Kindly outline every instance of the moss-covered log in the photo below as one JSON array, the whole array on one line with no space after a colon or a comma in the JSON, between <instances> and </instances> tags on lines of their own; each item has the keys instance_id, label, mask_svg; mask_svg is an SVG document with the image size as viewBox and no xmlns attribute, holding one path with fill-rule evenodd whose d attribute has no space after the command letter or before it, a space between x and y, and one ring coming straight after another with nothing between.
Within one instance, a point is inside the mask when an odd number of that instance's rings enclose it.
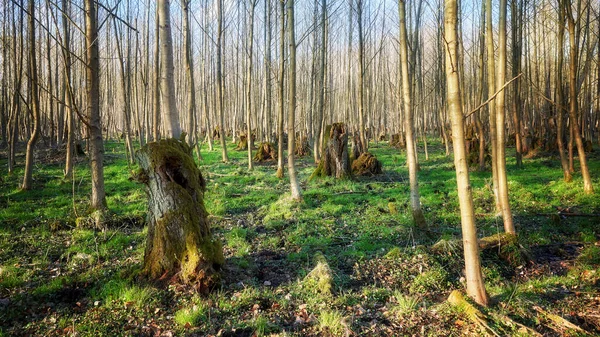
<instances>
[{"instance_id":1,"label":"moss-covered log","mask_svg":"<svg viewBox=\"0 0 600 337\"><path fill-rule=\"evenodd\" d=\"M368 152L364 152L366 153L361 154L357 159L353 161L351 166L352 168L352 173L355 175L374 175L382 173L382 164L375 156Z\"/></svg>"},{"instance_id":2,"label":"moss-covered log","mask_svg":"<svg viewBox=\"0 0 600 337\"><path fill-rule=\"evenodd\" d=\"M274 144L268 142L264 142L259 145L256 153L254 157L254 161L260 162L272 160L276 160L277 158L277 148L275 148Z\"/></svg>"},{"instance_id":3,"label":"moss-covered log","mask_svg":"<svg viewBox=\"0 0 600 337\"><path fill-rule=\"evenodd\" d=\"M219 278L218 272L224 261L221 243L212 238L203 199L205 182L192 157L192 149L183 141L172 139L167 139L146 144L137 154L137 159L140 166L138 180L146 185L148 197L148 236L144 259L144 272L149 278L175 279L184 283L193 284L200 290L207 290L218 282Z\"/></svg>"},{"instance_id":4,"label":"moss-covered log","mask_svg":"<svg viewBox=\"0 0 600 337\"><path fill-rule=\"evenodd\" d=\"M351 177L350 158L348 148L348 136L345 124L344 123L334 123L333 125L327 126L323 142L323 150L320 163L313 173L310 178L311 179L317 176L333 176L338 179Z\"/></svg>"}]
</instances>

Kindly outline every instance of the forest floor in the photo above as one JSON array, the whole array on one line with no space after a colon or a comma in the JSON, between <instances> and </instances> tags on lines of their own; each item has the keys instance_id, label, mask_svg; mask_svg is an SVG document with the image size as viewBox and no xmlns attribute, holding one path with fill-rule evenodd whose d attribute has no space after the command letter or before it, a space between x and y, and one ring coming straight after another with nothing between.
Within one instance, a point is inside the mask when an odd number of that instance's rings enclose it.
<instances>
[{"instance_id":1,"label":"forest floor","mask_svg":"<svg viewBox=\"0 0 600 337\"><path fill-rule=\"evenodd\" d=\"M5 153L0 155L0 336L269 336L394 336L413 335L450 336L470 334L505 335L600 335L600 197L584 195L580 176L576 173L573 183L564 183L557 155L541 154L525 160L525 169L515 169L514 158L508 158L510 200L520 244L511 247L515 251L485 251L482 262L487 290L491 298L491 306L481 309L486 325L472 323L471 311L449 305L446 300L453 289L464 290L460 221L452 158L444 156L440 142L431 141L428 161L419 148L421 201L431 231L427 233L411 225L408 178L403 152L389 147L386 142L371 145L371 150L383 163L384 174L341 181L330 179L307 180L314 168L312 158L299 158L298 165L304 200L300 205L287 202L288 181L275 178L276 163L259 164L248 173L245 152L230 151L231 163L220 163L220 148L204 153L200 167L207 181L205 200L214 233L223 243L226 260L221 287L204 296L196 293L193 289L174 285L162 289L137 277L143 257L146 233L144 219L147 201L143 186L130 180L132 169L127 163L122 143L106 142L105 182L110 215L104 232L86 227L86 206L89 199L90 181L86 158L80 157L72 180L63 179L61 162L64 154L57 150L39 151L34 172L34 190L19 191L24 156L17 156L19 170L7 177ZM487 236L502 232L502 221L494 216L490 172L472 172L471 176L479 236ZM600 156L597 150L588 157L595 188L600 191ZM562 319L572 322L571 330Z\"/></svg>"}]
</instances>

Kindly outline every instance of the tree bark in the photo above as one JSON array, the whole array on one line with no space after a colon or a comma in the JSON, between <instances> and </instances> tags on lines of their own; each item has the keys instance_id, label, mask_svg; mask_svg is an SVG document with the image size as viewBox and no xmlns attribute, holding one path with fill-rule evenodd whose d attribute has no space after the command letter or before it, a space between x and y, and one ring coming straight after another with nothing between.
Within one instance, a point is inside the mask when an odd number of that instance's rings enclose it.
<instances>
[{"instance_id":1,"label":"tree bark","mask_svg":"<svg viewBox=\"0 0 600 337\"><path fill-rule=\"evenodd\" d=\"M219 113L219 129L220 141L222 149L222 162L228 162L227 146L225 136L225 127L224 96L223 90L224 88L222 72L222 52L223 48L222 44L223 36L223 0L217 0L218 23L217 38L217 58L216 62L217 92L217 109Z\"/></svg>"},{"instance_id":2,"label":"tree bark","mask_svg":"<svg viewBox=\"0 0 600 337\"><path fill-rule=\"evenodd\" d=\"M97 12L94 0L84 0L85 7L86 49L86 77L88 130L90 159L92 182L91 209L102 212L106 207L106 203L104 181L104 170L103 165L104 151L100 113L99 49L98 42Z\"/></svg>"},{"instance_id":3,"label":"tree bark","mask_svg":"<svg viewBox=\"0 0 600 337\"><path fill-rule=\"evenodd\" d=\"M279 57L280 61L279 67L278 90L279 98L278 109L278 117L277 121L278 125L277 129L278 135L278 160L277 177L281 179L284 175L284 132L283 128L284 126L284 110L285 94L284 87L285 65L285 0L279 0L280 8L280 53Z\"/></svg>"},{"instance_id":4,"label":"tree bark","mask_svg":"<svg viewBox=\"0 0 600 337\"><path fill-rule=\"evenodd\" d=\"M28 19L29 58L29 67L28 69L30 85L29 83L30 91L31 108L33 115L33 129L29 140L27 144L23 183L22 184L22 190L28 190L32 188L32 178L34 154L33 155L34 148L38 140L40 133L40 109L38 80L36 54L35 21L35 0L29 0L28 5L28 10L29 14Z\"/></svg>"},{"instance_id":5,"label":"tree bark","mask_svg":"<svg viewBox=\"0 0 600 337\"><path fill-rule=\"evenodd\" d=\"M584 184L584 194L591 194L594 192L582 139L578 121L578 110L577 91L578 85L577 81L578 63L578 47L579 43L576 34L576 27L570 2L567 0L563 0L565 3L565 8L567 20L567 25L569 33L570 54L569 73L569 109L570 123L572 127L573 137L577 148L581 169L582 176Z\"/></svg>"},{"instance_id":6,"label":"tree bark","mask_svg":"<svg viewBox=\"0 0 600 337\"><path fill-rule=\"evenodd\" d=\"M513 218L509 201L506 168L505 119L505 90L501 90L495 98L496 107L497 147L496 155L498 180L498 196L499 196L505 232L512 234L515 233ZM497 88L502 88L506 78L506 65L507 53L506 49L507 45L506 36L506 32L507 0L500 0L499 30L498 49L498 59L496 83Z\"/></svg>"},{"instance_id":7,"label":"tree bark","mask_svg":"<svg viewBox=\"0 0 600 337\"><path fill-rule=\"evenodd\" d=\"M296 98L296 47L295 32L294 9L294 0L287 0L287 12L288 20L287 25L289 40L289 57L290 61L289 74L289 85L288 126L288 170L290 178L290 184L291 196L293 200L299 201L302 199L300 187L296 177L295 160L295 120Z\"/></svg>"},{"instance_id":8,"label":"tree bark","mask_svg":"<svg viewBox=\"0 0 600 337\"><path fill-rule=\"evenodd\" d=\"M492 95L495 91L496 82L495 77L496 70L495 57L495 51L493 37L492 15L493 9L491 0L486 0L486 41L487 51L488 87L488 95ZM493 190L495 202L496 212L501 212L502 208L499 193L498 186L497 147L497 140L496 111L495 104L492 100L488 106L489 110L490 143L492 160L492 174Z\"/></svg>"},{"instance_id":9,"label":"tree bark","mask_svg":"<svg viewBox=\"0 0 600 337\"><path fill-rule=\"evenodd\" d=\"M158 8L159 30L161 49L161 84L162 102L165 109L165 137L179 139L182 133L175 98L174 68L173 55L173 45L171 29L170 10L170 0L157 0Z\"/></svg>"},{"instance_id":10,"label":"tree bark","mask_svg":"<svg viewBox=\"0 0 600 337\"><path fill-rule=\"evenodd\" d=\"M334 123L334 124L325 128L325 133L324 137L322 151L321 161L311 176L311 178L318 176L332 176L338 179L351 178L351 172L350 157L348 149L348 132L346 126L342 123Z\"/></svg>"},{"instance_id":11,"label":"tree bark","mask_svg":"<svg viewBox=\"0 0 600 337\"><path fill-rule=\"evenodd\" d=\"M465 261L465 269L467 285L467 292L479 305L487 306L488 298L484 284L480 261L473 205L464 137L463 115L458 68L457 0L445 0L444 37L447 45L446 54L447 99L452 122L452 128L454 156L454 161L456 172L463 238L463 245Z\"/></svg>"},{"instance_id":12,"label":"tree bark","mask_svg":"<svg viewBox=\"0 0 600 337\"><path fill-rule=\"evenodd\" d=\"M212 238L206 210L203 202L205 182L192 157L192 150L183 140L166 139L149 143L138 152L137 160L141 168L137 179L146 185L148 197L148 235L144 258L144 274L153 279L176 278L183 283L195 284L197 289L205 292L219 282L219 271L224 262L223 252L220 242Z\"/></svg>"},{"instance_id":13,"label":"tree bark","mask_svg":"<svg viewBox=\"0 0 600 337\"><path fill-rule=\"evenodd\" d=\"M405 0L399 0L398 5L400 25L399 29L400 57L402 77L402 84L404 111L405 118L404 120L405 130L407 166L409 171L410 191L410 197L413 219L416 225L421 228L426 228L427 226L420 204L420 198L417 175L418 167L416 156L414 137L414 120L411 99L412 99L410 78L408 67L408 46L406 26L406 19Z\"/></svg>"},{"instance_id":14,"label":"tree bark","mask_svg":"<svg viewBox=\"0 0 600 337\"><path fill-rule=\"evenodd\" d=\"M558 106L555 107L557 123L557 143L563 174L563 178L566 183L572 181L572 175L569 166L569 161L565 152L564 145L564 112L562 108L563 104L565 101L564 97L563 72L564 52L559 52L558 54L555 79L556 80L557 100ZM558 32L557 36L558 42L558 49L562 50L564 43L565 23L566 17L563 1L559 1L558 20Z\"/></svg>"}]
</instances>

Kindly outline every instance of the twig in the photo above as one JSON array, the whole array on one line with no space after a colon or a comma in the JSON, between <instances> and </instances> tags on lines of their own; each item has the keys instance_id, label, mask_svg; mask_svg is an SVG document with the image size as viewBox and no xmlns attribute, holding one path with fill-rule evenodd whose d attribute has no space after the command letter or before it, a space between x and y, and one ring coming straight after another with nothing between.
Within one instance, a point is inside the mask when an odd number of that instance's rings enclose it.
<instances>
[{"instance_id":1,"label":"twig","mask_svg":"<svg viewBox=\"0 0 600 337\"><path fill-rule=\"evenodd\" d=\"M463 117L465 119L469 117L473 114L477 112L486 105L490 103L499 94L511 83L517 79L521 76L522 76L522 73L519 74L507 82L499 89L487 100L476 108Z\"/></svg>"}]
</instances>

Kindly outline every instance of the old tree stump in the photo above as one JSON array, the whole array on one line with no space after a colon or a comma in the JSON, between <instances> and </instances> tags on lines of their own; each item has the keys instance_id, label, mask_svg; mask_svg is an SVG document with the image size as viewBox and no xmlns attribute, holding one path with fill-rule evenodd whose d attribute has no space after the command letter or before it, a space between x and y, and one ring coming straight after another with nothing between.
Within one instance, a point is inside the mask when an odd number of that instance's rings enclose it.
<instances>
[{"instance_id":1,"label":"old tree stump","mask_svg":"<svg viewBox=\"0 0 600 337\"><path fill-rule=\"evenodd\" d=\"M338 179L351 177L350 158L348 148L348 135L346 127L343 123L334 123L333 125L327 126L324 135L321 160L318 166L311 176L311 178L318 176L333 176Z\"/></svg>"},{"instance_id":2,"label":"old tree stump","mask_svg":"<svg viewBox=\"0 0 600 337\"><path fill-rule=\"evenodd\" d=\"M153 279L167 279L192 284L200 290L206 290L218 283L220 266L224 263L222 245L212 237L203 200L205 186L205 182L192 157L192 149L183 141L172 139L165 139L157 142L148 143L137 154L137 160L140 166L137 180L145 184L148 197L148 236L144 259L144 274Z\"/></svg>"}]
</instances>

